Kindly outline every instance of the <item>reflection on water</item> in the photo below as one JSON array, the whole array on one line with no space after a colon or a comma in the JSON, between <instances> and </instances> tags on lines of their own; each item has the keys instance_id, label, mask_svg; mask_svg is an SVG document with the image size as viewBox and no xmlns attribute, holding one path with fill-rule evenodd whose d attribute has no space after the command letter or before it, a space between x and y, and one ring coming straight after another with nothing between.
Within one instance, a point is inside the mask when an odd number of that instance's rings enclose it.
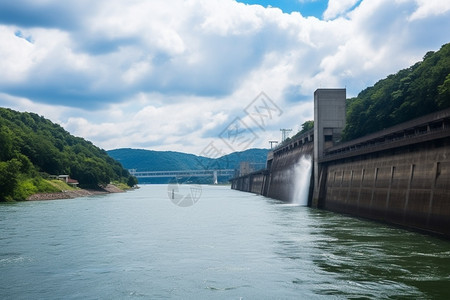
<instances>
[{"instance_id":1,"label":"reflection on water","mask_svg":"<svg viewBox=\"0 0 450 300\"><path fill-rule=\"evenodd\" d=\"M330 213L325 213L327 222L322 223L320 232L327 238L316 240L316 245L324 257L317 257L313 260L321 269L332 274L340 280L348 282L347 291L341 291L345 294L350 295L356 292L367 297L392 297L399 296L424 297L449 295L447 287L450 281L450 250L448 241L443 241L435 238L390 227L379 224L341 216Z\"/></svg>"},{"instance_id":2,"label":"reflection on water","mask_svg":"<svg viewBox=\"0 0 450 300\"><path fill-rule=\"evenodd\" d=\"M231 190L227 187L202 186L202 196L194 206L183 208L173 205L167 195L167 186L152 185L130 193L59 201L32 202L0 205L0 266L2 277L0 284L0 299L83 299L87 298L202 299L273 299L370 298L384 299L433 298L449 298L448 285L450 281L450 242L388 226L306 207L287 205L271 199Z\"/></svg>"}]
</instances>

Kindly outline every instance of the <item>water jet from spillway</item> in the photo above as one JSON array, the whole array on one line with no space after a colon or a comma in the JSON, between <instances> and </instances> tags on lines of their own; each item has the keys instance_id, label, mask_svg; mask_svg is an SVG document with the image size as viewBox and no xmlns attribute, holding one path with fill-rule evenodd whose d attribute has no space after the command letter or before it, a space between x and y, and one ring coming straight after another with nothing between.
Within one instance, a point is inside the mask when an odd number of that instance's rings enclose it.
<instances>
[{"instance_id":1,"label":"water jet from spillway","mask_svg":"<svg viewBox=\"0 0 450 300\"><path fill-rule=\"evenodd\" d=\"M293 176L294 176L293 195L292 203L301 206L308 206L308 197L309 193L311 176L312 166L312 159L310 155L305 155L300 157L299 161L294 165L294 169Z\"/></svg>"}]
</instances>

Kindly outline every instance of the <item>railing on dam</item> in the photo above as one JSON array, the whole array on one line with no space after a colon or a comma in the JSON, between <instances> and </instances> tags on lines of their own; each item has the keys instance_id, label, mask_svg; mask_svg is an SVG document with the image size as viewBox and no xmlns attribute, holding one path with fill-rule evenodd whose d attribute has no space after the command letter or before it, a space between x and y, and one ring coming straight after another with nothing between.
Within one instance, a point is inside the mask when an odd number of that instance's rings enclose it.
<instances>
[{"instance_id":1,"label":"railing on dam","mask_svg":"<svg viewBox=\"0 0 450 300\"><path fill-rule=\"evenodd\" d=\"M324 162L336 160L354 156L366 154L385 150L445 138L450 136L450 109L448 109L407 122L397 125L382 131L335 146L325 150L324 156L319 159L319 162Z\"/></svg>"},{"instance_id":2,"label":"railing on dam","mask_svg":"<svg viewBox=\"0 0 450 300\"><path fill-rule=\"evenodd\" d=\"M313 142L314 138L314 131L315 130L311 129L302 134L295 136L290 140L279 145L274 149L273 150L273 155L276 156L282 155L282 154L287 152L295 148L300 147L308 143Z\"/></svg>"}]
</instances>

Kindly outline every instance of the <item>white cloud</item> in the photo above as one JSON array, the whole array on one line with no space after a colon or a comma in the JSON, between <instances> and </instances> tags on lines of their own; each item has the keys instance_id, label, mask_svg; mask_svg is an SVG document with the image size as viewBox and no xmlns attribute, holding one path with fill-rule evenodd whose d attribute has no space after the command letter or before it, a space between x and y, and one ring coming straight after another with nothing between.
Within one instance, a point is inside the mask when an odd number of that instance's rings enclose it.
<instances>
[{"instance_id":1,"label":"white cloud","mask_svg":"<svg viewBox=\"0 0 450 300\"><path fill-rule=\"evenodd\" d=\"M8 76L1 76L0 82L19 82L25 78L28 71L33 62L33 59L31 55L35 46L30 42L23 38L19 37L14 34L14 28L7 26L0 26L0 55L3 59L0 60L0 69L2 74L4 75L8 74Z\"/></svg>"},{"instance_id":2,"label":"white cloud","mask_svg":"<svg viewBox=\"0 0 450 300\"><path fill-rule=\"evenodd\" d=\"M416 11L410 16L410 20L415 20L422 19L435 16L440 15L446 14L450 9L450 1L446 0L416 0L418 7Z\"/></svg>"},{"instance_id":3,"label":"white cloud","mask_svg":"<svg viewBox=\"0 0 450 300\"><path fill-rule=\"evenodd\" d=\"M32 101L26 98L22 98L8 95L9 94L0 93L0 106L10 108L18 111L25 112L30 112L35 113L51 120L56 123L60 124L62 120L66 119L71 115L75 113L79 113L83 114L86 111L65 107L66 106L49 105L37 102Z\"/></svg>"},{"instance_id":4,"label":"white cloud","mask_svg":"<svg viewBox=\"0 0 450 300\"><path fill-rule=\"evenodd\" d=\"M436 50L443 44L450 41L450 34L442 28L450 28L450 9L448 1L400 0L356 1L330 1L325 16L327 20L304 18L300 13L284 14L281 10L227 0L122 1L118 0L98 1L92 6L86 1L68 1L63 8L58 1L48 0L44 11L56 10L68 18L38 18L31 20L21 20L21 9L44 9L31 1L20 2L8 13L17 12L16 22L4 21L0 10L0 87L0 105L22 110L35 111L61 124L72 133L86 138L106 149L129 147L184 151L197 154L212 141L221 144L219 133L237 116L250 123L243 110L262 90L284 110L281 118L274 119L265 132L259 131L255 146L268 146L267 139L279 139L279 128L298 128L303 122L312 118L312 102L314 89L321 87L347 87L348 95L352 96L384 77L416 62L429 50ZM83 14L69 14L72 7L76 11L89 11Z\"/></svg>"}]
</instances>

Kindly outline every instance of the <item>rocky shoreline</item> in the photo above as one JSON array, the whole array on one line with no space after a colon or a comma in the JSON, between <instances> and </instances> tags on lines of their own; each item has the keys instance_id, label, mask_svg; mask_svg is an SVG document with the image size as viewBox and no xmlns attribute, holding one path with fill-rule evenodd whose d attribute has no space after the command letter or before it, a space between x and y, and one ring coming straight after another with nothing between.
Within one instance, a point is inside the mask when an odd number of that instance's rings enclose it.
<instances>
[{"instance_id":1,"label":"rocky shoreline","mask_svg":"<svg viewBox=\"0 0 450 300\"><path fill-rule=\"evenodd\" d=\"M101 189L97 190L88 190L84 189L70 190L54 193L40 193L34 194L27 198L28 201L52 200L66 199L70 199L95 195L125 192L112 184L108 184L107 186Z\"/></svg>"}]
</instances>

